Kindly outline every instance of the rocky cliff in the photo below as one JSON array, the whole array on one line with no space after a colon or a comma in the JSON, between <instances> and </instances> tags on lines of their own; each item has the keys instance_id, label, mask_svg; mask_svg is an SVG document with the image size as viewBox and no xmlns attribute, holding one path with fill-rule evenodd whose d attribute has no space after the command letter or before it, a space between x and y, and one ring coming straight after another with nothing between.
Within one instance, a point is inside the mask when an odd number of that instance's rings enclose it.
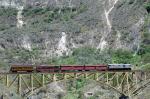
<instances>
[{"instance_id":1,"label":"rocky cliff","mask_svg":"<svg viewBox=\"0 0 150 99\"><path fill-rule=\"evenodd\" d=\"M50 57L68 55L72 54L72 49L86 46L102 50L109 49L121 49L134 51L135 53L139 50L141 43L141 32L147 12L143 6L144 0L0 0L0 35L0 46L1 58L8 62L8 58L10 63L14 62L21 62L27 58L27 61L33 62L38 62L43 59L44 60Z\"/></svg>"}]
</instances>

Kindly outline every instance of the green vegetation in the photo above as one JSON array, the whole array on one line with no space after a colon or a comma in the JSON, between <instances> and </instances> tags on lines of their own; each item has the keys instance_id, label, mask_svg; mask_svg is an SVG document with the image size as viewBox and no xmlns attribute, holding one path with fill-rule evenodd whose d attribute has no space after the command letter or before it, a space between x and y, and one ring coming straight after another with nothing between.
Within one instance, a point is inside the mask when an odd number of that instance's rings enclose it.
<instances>
[{"instance_id":1,"label":"green vegetation","mask_svg":"<svg viewBox=\"0 0 150 99\"><path fill-rule=\"evenodd\" d=\"M0 25L0 31L3 31L9 28L9 26L1 24Z\"/></svg>"},{"instance_id":2,"label":"green vegetation","mask_svg":"<svg viewBox=\"0 0 150 99\"><path fill-rule=\"evenodd\" d=\"M4 62L5 61L0 60L0 68L7 69L8 69L8 63Z\"/></svg>"},{"instance_id":3,"label":"green vegetation","mask_svg":"<svg viewBox=\"0 0 150 99\"><path fill-rule=\"evenodd\" d=\"M140 61L144 64L150 63L150 45L147 45L143 44L138 54L141 56L141 60L143 61Z\"/></svg>"},{"instance_id":4,"label":"green vegetation","mask_svg":"<svg viewBox=\"0 0 150 99\"><path fill-rule=\"evenodd\" d=\"M144 48L143 46L136 55L134 55L135 53L130 51L118 49L119 50L112 50L100 52L100 51L94 48L86 47L81 47L83 48L74 49L72 55L68 56L65 56L58 58L49 59L47 63L52 64L59 64L57 65L64 64L78 64L82 65L87 64L107 64L114 63L114 64L116 63L131 64L135 66L140 66L146 64L150 62L150 57L149 59L150 55L149 53L150 49L148 48Z\"/></svg>"},{"instance_id":5,"label":"green vegetation","mask_svg":"<svg viewBox=\"0 0 150 99\"><path fill-rule=\"evenodd\" d=\"M18 11L14 8L11 8L7 7L9 8L0 7L0 20L1 18L0 23L0 31L3 31L9 29L13 27L15 27L16 23L15 23L17 12Z\"/></svg>"},{"instance_id":6,"label":"green vegetation","mask_svg":"<svg viewBox=\"0 0 150 99\"><path fill-rule=\"evenodd\" d=\"M150 68L150 63L146 63L148 64L143 65L141 68L145 70L149 70Z\"/></svg>"},{"instance_id":7,"label":"green vegetation","mask_svg":"<svg viewBox=\"0 0 150 99\"><path fill-rule=\"evenodd\" d=\"M81 13L87 9L87 7L83 5L82 5L78 8L65 7L61 8L40 8L42 7L36 8L38 7L34 8L32 7L26 8L24 9L23 14L25 17L32 17L37 16L35 17L40 16L41 16L44 22L49 23L50 23L55 20L64 21L68 21L74 17L76 15L80 13Z\"/></svg>"},{"instance_id":8,"label":"green vegetation","mask_svg":"<svg viewBox=\"0 0 150 99\"><path fill-rule=\"evenodd\" d=\"M150 11L150 2L146 2L144 5L144 6L146 9L148 13L147 18L146 16L145 21L142 33L142 41L140 49L138 53L139 56L141 56L141 61L142 67L140 68L145 69L150 69L150 33L149 29L150 21L150 13L149 15Z\"/></svg>"},{"instance_id":9,"label":"green vegetation","mask_svg":"<svg viewBox=\"0 0 150 99\"><path fill-rule=\"evenodd\" d=\"M10 62L13 63L13 62L24 63L32 62L34 60L38 59L39 55L39 54L38 50L34 49L30 50L32 51L27 50L23 49L25 50L21 49L23 50L19 49L10 49L12 50L8 49L4 51L5 56L6 55L5 59L11 59Z\"/></svg>"},{"instance_id":10,"label":"green vegetation","mask_svg":"<svg viewBox=\"0 0 150 99\"><path fill-rule=\"evenodd\" d=\"M72 55L70 56L64 56L59 58L51 59L48 61L48 63L53 64L82 64L80 65L89 64L104 64L104 63L106 64L111 62L111 58L109 54L106 52L99 52L101 51L94 48L86 47L81 47L83 48L74 49Z\"/></svg>"},{"instance_id":11,"label":"green vegetation","mask_svg":"<svg viewBox=\"0 0 150 99\"><path fill-rule=\"evenodd\" d=\"M76 89L81 89L84 85L85 87L86 80L84 79L77 79L76 82Z\"/></svg>"},{"instance_id":12,"label":"green vegetation","mask_svg":"<svg viewBox=\"0 0 150 99\"><path fill-rule=\"evenodd\" d=\"M68 81L68 92L65 96L65 97L62 98L64 99L82 99L82 88L85 88L83 87L87 85L87 80L83 78L79 79L71 80Z\"/></svg>"},{"instance_id":13,"label":"green vegetation","mask_svg":"<svg viewBox=\"0 0 150 99\"><path fill-rule=\"evenodd\" d=\"M144 5L144 6L146 9L149 14L150 12L150 1L148 4L147 1Z\"/></svg>"},{"instance_id":14,"label":"green vegetation","mask_svg":"<svg viewBox=\"0 0 150 99\"><path fill-rule=\"evenodd\" d=\"M126 63L124 64L132 63L133 53L129 51L119 50L115 51L113 51L111 52L112 58L112 63Z\"/></svg>"},{"instance_id":15,"label":"green vegetation","mask_svg":"<svg viewBox=\"0 0 150 99\"><path fill-rule=\"evenodd\" d=\"M7 7L9 8L0 7L0 16L10 17L18 15L17 14L17 10L15 8L11 8Z\"/></svg>"},{"instance_id":16,"label":"green vegetation","mask_svg":"<svg viewBox=\"0 0 150 99\"><path fill-rule=\"evenodd\" d=\"M109 51L105 51L101 52L101 51L94 48L86 47L81 47L83 48L74 49L72 55L70 56L64 56L59 58L55 58L51 60L49 60L49 63L64 64L83 64L81 65L88 64L101 64L116 63L134 63L135 60L139 60L135 58L134 59L133 53L129 51L120 50L112 51L113 50Z\"/></svg>"},{"instance_id":17,"label":"green vegetation","mask_svg":"<svg viewBox=\"0 0 150 99\"><path fill-rule=\"evenodd\" d=\"M77 64L82 65L87 64L85 65L92 64L103 64L118 63L131 64L139 66L147 64L150 62L150 54L149 49L142 47L144 48L140 49L136 56L134 53L129 51L122 50L104 51L102 52L94 48L85 47L81 47L83 48L74 49L72 55L68 56L64 56L57 58L48 59L47 61L42 61L42 59L39 63L54 64L58 65L63 64ZM5 55L7 55L6 59L11 59L11 61L18 61L24 63L28 62L32 62L32 60L40 59L40 50L38 49L32 49L31 51L25 50L16 49L12 50L5 50Z\"/></svg>"}]
</instances>

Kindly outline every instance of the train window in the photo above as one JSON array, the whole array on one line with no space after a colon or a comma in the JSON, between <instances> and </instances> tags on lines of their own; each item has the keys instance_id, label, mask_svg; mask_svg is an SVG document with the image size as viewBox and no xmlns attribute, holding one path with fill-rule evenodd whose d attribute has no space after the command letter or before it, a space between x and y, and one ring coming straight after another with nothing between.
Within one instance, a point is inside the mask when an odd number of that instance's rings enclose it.
<instances>
[{"instance_id":1,"label":"train window","mask_svg":"<svg viewBox=\"0 0 150 99\"><path fill-rule=\"evenodd\" d=\"M59 68L59 66L54 66L54 68Z\"/></svg>"}]
</instances>

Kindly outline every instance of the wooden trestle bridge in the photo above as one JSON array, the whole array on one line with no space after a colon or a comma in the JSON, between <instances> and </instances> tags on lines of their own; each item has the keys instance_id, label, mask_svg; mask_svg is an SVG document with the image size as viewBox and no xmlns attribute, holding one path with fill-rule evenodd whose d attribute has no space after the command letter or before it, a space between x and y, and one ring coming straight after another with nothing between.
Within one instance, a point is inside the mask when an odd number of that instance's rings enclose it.
<instances>
[{"instance_id":1,"label":"wooden trestle bridge","mask_svg":"<svg viewBox=\"0 0 150 99\"><path fill-rule=\"evenodd\" d=\"M86 78L84 79L94 80L101 84L103 84L103 86L107 86L108 88L113 89L121 94L124 94L128 96L135 96L139 94L143 89L150 85L150 71L143 71L137 70L134 70L130 71L111 71L93 72L77 72L59 73L0 73L0 82L10 88L11 87L15 88L16 92L23 97L27 97L33 94L35 90L41 87L45 86L50 83L56 81L71 79L81 79Z\"/></svg>"}]
</instances>

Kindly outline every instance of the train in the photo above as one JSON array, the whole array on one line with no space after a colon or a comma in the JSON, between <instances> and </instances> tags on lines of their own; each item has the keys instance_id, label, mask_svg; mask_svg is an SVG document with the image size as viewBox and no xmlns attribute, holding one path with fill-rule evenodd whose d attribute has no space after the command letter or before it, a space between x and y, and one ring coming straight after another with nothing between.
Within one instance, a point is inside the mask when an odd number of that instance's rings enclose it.
<instances>
[{"instance_id":1,"label":"train","mask_svg":"<svg viewBox=\"0 0 150 99\"><path fill-rule=\"evenodd\" d=\"M53 73L60 72L58 73L69 72L77 72L92 71L98 71L96 72L105 71L116 71L131 70L132 66L131 64L111 64L103 65L105 64L93 65L29 65L13 64L15 65L11 65L10 70L10 72L14 73L19 72L33 72L48 73Z\"/></svg>"}]
</instances>

